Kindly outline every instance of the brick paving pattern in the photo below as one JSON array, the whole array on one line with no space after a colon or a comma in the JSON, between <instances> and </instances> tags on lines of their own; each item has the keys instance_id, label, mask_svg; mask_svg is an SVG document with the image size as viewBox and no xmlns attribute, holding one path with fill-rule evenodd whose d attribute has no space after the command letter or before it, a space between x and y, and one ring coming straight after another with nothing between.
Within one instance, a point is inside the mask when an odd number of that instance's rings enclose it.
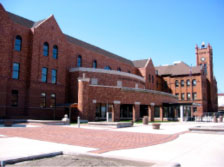
<instances>
[{"instance_id":1,"label":"brick paving pattern","mask_svg":"<svg viewBox=\"0 0 224 167\"><path fill-rule=\"evenodd\" d=\"M106 130L97 130L77 128L66 127L56 126L40 126L42 127L18 128L5 128L0 129L0 135L5 135L9 137L15 137L13 136L27 138L44 141L73 145L94 148L98 149L92 152L94 153L102 153L116 150L136 148L149 146L163 143L171 141L177 138L180 134L167 135L161 134L136 133L130 132L118 132Z\"/></svg>"}]
</instances>

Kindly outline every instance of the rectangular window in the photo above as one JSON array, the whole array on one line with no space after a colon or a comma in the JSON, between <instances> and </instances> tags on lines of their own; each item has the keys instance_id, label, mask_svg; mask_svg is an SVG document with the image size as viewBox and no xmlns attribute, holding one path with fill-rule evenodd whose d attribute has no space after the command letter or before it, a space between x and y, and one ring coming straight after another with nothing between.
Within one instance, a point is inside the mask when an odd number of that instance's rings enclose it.
<instances>
[{"instance_id":1,"label":"rectangular window","mask_svg":"<svg viewBox=\"0 0 224 167\"><path fill-rule=\"evenodd\" d=\"M154 76L152 74L152 83L154 83Z\"/></svg>"},{"instance_id":2,"label":"rectangular window","mask_svg":"<svg viewBox=\"0 0 224 167\"><path fill-rule=\"evenodd\" d=\"M18 90L12 90L12 95L11 106L17 107L18 105Z\"/></svg>"},{"instance_id":3,"label":"rectangular window","mask_svg":"<svg viewBox=\"0 0 224 167\"><path fill-rule=\"evenodd\" d=\"M117 81L117 87L122 87L122 81Z\"/></svg>"},{"instance_id":4,"label":"rectangular window","mask_svg":"<svg viewBox=\"0 0 224 167\"><path fill-rule=\"evenodd\" d=\"M179 93L176 93L175 95L179 100Z\"/></svg>"},{"instance_id":5,"label":"rectangular window","mask_svg":"<svg viewBox=\"0 0 224 167\"><path fill-rule=\"evenodd\" d=\"M154 117L156 118L160 117L160 108L157 106L155 106L154 109Z\"/></svg>"},{"instance_id":6,"label":"rectangular window","mask_svg":"<svg viewBox=\"0 0 224 167\"><path fill-rule=\"evenodd\" d=\"M46 93L41 93L41 98L40 107L45 108L46 106Z\"/></svg>"},{"instance_id":7,"label":"rectangular window","mask_svg":"<svg viewBox=\"0 0 224 167\"><path fill-rule=\"evenodd\" d=\"M151 76L150 73L148 77L150 78L148 78L150 83L151 81Z\"/></svg>"},{"instance_id":8,"label":"rectangular window","mask_svg":"<svg viewBox=\"0 0 224 167\"><path fill-rule=\"evenodd\" d=\"M42 74L41 81L46 83L47 81L47 77L48 69L44 67L42 69Z\"/></svg>"},{"instance_id":9,"label":"rectangular window","mask_svg":"<svg viewBox=\"0 0 224 167\"><path fill-rule=\"evenodd\" d=\"M191 98L191 94L189 93L187 93L187 100L190 100Z\"/></svg>"},{"instance_id":10,"label":"rectangular window","mask_svg":"<svg viewBox=\"0 0 224 167\"><path fill-rule=\"evenodd\" d=\"M12 77L14 79L19 79L19 78L20 64L18 63L13 63Z\"/></svg>"},{"instance_id":11,"label":"rectangular window","mask_svg":"<svg viewBox=\"0 0 224 167\"><path fill-rule=\"evenodd\" d=\"M181 100L185 100L185 94L183 93L181 93Z\"/></svg>"},{"instance_id":12,"label":"rectangular window","mask_svg":"<svg viewBox=\"0 0 224 167\"><path fill-rule=\"evenodd\" d=\"M98 79L96 78L91 78L91 85L98 85Z\"/></svg>"},{"instance_id":13,"label":"rectangular window","mask_svg":"<svg viewBox=\"0 0 224 167\"><path fill-rule=\"evenodd\" d=\"M52 83L55 84L56 84L57 80L57 70L53 69L52 70Z\"/></svg>"},{"instance_id":14,"label":"rectangular window","mask_svg":"<svg viewBox=\"0 0 224 167\"><path fill-rule=\"evenodd\" d=\"M197 98L197 93L195 92L193 92L192 95L193 100L196 100Z\"/></svg>"},{"instance_id":15,"label":"rectangular window","mask_svg":"<svg viewBox=\"0 0 224 167\"><path fill-rule=\"evenodd\" d=\"M184 87L184 80L181 80L181 87Z\"/></svg>"},{"instance_id":16,"label":"rectangular window","mask_svg":"<svg viewBox=\"0 0 224 167\"><path fill-rule=\"evenodd\" d=\"M193 107L193 113L197 112L197 107Z\"/></svg>"},{"instance_id":17,"label":"rectangular window","mask_svg":"<svg viewBox=\"0 0 224 167\"><path fill-rule=\"evenodd\" d=\"M175 82L175 87L179 87L179 81L177 79Z\"/></svg>"},{"instance_id":18,"label":"rectangular window","mask_svg":"<svg viewBox=\"0 0 224 167\"><path fill-rule=\"evenodd\" d=\"M56 106L56 95L55 94L51 94L51 98L50 107L52 108Z\"/></svg>"}]
</instances>

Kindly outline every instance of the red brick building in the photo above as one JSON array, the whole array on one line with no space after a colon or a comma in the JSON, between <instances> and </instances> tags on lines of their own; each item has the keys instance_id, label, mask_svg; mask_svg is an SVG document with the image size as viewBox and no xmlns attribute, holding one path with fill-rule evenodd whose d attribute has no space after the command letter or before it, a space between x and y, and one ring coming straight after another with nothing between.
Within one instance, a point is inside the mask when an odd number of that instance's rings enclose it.
<instances>
[{"instance_id":1,"label":"red brick building","mask_svg":"<svg viewBox=\"0 0 224 167\"><path fill-rule=\"evenodd\" d=\"M65 113L68 113L68 106L72 103L78 103L78 110L72 111L74 118L78 115L83 119L94 120L106 119L106 112L111 113L113 122L122 119L131 119L136 120L145 115L149 115L151 119L158 116L161 120L165 117L174 119L178 117L178 102L175 92L166 90L173 81L167 83L165 87L161 84L171 77L162 75L159 69L155 68L151 59L136 61L131 61L97 47L84 42L63 33L57 23L53 15L46 19L40 21L34 22L6 11L0 3L0 106L0 118L24 118L47 119L61 119ZM196 67L196 73L192 72L192 76L201 82L206 82L206 88L210 93L207 98L202 100L203 106L202 110L198 109L196 113L202 113L205 108L214 108L212 99L215 98L215 89L211 85L217 84L213 79L212 62L209 63L206 77L198 67ZM201 97L201 92L204 92L204 86L197 84L197 97ZM201 49L198 49L198 57L202 54ZM212 94L212 98L209 103L208 99ZM201 59L198 58L199 65ZM207 57L207 48L205 54Z\"/></svg>"}]
</instances>

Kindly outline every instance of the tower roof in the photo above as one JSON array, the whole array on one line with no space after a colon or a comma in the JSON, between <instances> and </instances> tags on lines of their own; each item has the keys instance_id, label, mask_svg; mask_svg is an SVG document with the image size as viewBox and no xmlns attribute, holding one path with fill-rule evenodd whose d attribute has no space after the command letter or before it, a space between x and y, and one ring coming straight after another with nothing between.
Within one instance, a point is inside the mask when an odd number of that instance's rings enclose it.
<instances>
[{"instance_id":1,"label":"tower roof","mask_svg":"<svg viewBox=\"0 0 224 167\"><path fill-rule=\"evenodd\" d=\"M167 75L172 76L184 75L199 74L201 73L201 67L199 66L190 67L190 66L183 62L174 62L176 63L172 65L162 66L155 67L158 72L158 75L163 76Z\"/></svg>"}]
</instances>

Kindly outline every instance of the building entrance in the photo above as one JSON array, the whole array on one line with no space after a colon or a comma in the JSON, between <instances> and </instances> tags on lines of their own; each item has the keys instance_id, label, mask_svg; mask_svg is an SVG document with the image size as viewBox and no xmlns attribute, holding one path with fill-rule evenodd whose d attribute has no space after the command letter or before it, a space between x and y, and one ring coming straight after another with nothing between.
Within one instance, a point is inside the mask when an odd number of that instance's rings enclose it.
<instances>
[{"instance_id":1,"label":"building entrance","mask_svg":"<svg viewBox=\"0 0 224 167\"><path fill-rule=\"evenodd\" d=\"M140 105L140 118L143 118L144 116L148 116L148 105Z\"/></svg>"}]
</instances>

